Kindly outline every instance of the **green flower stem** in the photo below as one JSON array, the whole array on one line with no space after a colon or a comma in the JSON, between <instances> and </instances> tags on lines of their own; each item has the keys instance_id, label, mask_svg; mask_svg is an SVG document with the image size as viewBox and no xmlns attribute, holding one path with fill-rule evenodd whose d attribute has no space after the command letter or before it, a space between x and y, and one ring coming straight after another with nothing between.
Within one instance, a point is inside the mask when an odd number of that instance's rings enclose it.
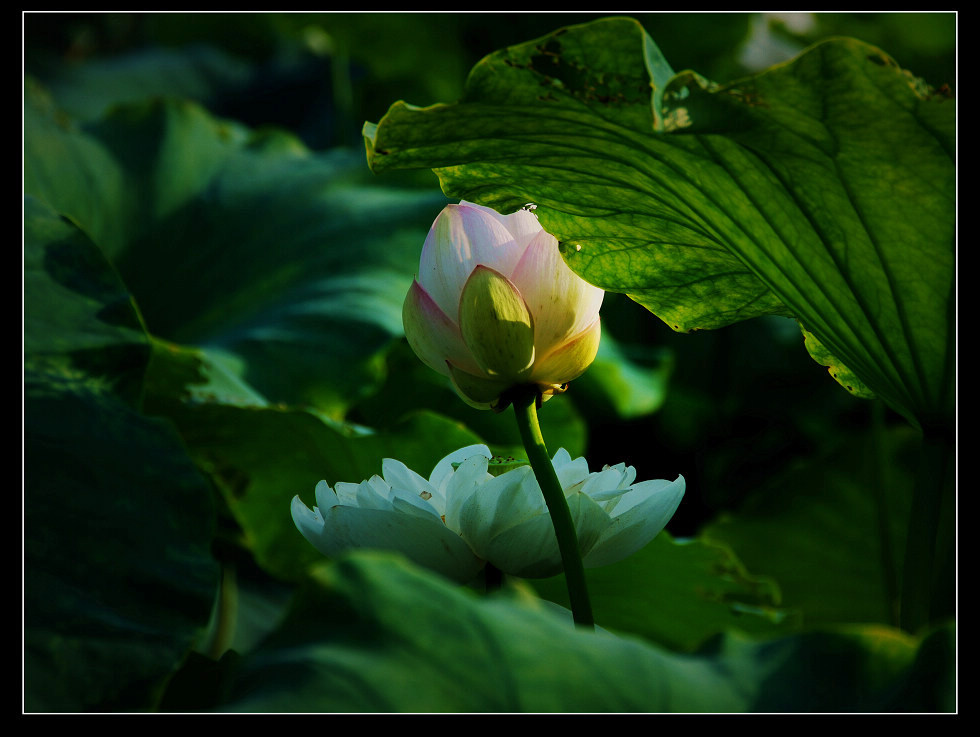
<instances>
[{"instance_id":1,"label":"green flower stem","mask_svg":"<svg viewBox=\"0 0 980 737\"><path fill-rule=\"evenodd\" d=\"M540 430L537 414L538 393L535 387L512 399L519 429L528 459L546 501L555 531L564 570L574 620L578 626L594 629L594 620L587 590L583 563L579 548L575 529L565 497Z\"/></svg>"},{"instance_id":2,"label":"green flower stem","mask_svg":"<svg viewBox=\"0 0 980 737\"><path fill-rule=\"evenodd\" d=\"M915 484L905 552L901 606L901 625L906 631L916 633L931 621L934 590L942 594L948 559L947 550L951 539L944 527L948 517L953 483L953 455L951 444L943 435L928 433L923 435L919 469Z\"/></svg>"}]
</instances>

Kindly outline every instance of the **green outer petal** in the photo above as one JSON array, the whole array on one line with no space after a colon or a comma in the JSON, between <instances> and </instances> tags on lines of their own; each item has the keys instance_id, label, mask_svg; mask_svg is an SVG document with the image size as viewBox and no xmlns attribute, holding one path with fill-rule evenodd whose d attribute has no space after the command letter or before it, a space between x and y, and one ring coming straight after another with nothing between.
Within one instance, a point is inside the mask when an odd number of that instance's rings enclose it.
<instances>
[{"instance_id":1,"label":"green outer petal","mask_svg":"<svg viewBox=\"0 0 980 737\"><path fill-rule=\"evenodd\" d=\"M471 372L479 370L463 339L458 326L435 302L416 279L409 290L403 303L402 318L405 335L412 349L422 362L437 372L449 376L445 361L449 360Z\"/></svg>"},{"instance_id":2,"label":"green outer petal","mask_svg":"<svg viewBox=\"0 0 980 737\"><path fill-rule=\"evenodd\" d=\"M585 567L597 567L611 564L623 559L641 549L660 533L677 509L685 492L686 483L682 475L664 487L662 479L636 484L624 497L620 504L626 510L612 517L612 523L604 530L593 548L582 557Z\"/></svg>"},{"instance_id":3,"label":"green outer petal","mask_svg":"<svg viewBox=\"0 0 980 737\"><path fill-rule=\"evenodd\" d=\"M323 523L317 528L311 515L317 514L309 509L296 497L292 504L293 518L304 537L324 555L331 557L355 548L390 550L401 553L415 563L461 583L469 582L477 574L484 564L460 537L439 521L425 517L393 511L340 506L318 511Z\"/></svg>"},{"instance_id":4,"label":"green outer petal","mask_svg":"<svg viewBox=\"0 0 980 737\"><path fill-rule=\"evenodd\" d=\"M494 378L515 381L523 376L534 360L534 330L531 316L521 294L509 279L490 267L479 265L472 272L464 285L459 304L459 324L463 339L481 369Z\"/></svg>"},{"instance_id":5,"label":"green outer petal","mask_svg":"<svg viewBox=\"0 0 980 737\"><path fill-rule=\"evenodd\" d=\"M510 381L501 381L473 375L462 370L447 362L451 381L454 388L462 399L468 404L479 409L489 409L504 391L514 384Z\"/></svg>"}]
</instances>

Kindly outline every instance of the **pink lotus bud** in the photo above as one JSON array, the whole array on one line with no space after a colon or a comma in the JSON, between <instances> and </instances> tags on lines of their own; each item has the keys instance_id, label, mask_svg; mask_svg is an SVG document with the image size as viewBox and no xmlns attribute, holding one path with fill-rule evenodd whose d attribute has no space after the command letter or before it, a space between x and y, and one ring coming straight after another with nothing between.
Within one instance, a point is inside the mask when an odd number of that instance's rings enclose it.
<instances>
[{"instance_id":1,"label":"pink lotus bud","mask_svg":"<svg viewBox=\"0 0 980 737\"><path fill-rule=\"evenodd\" d=\"M582 374L595 358L600 340L599 310L604 292L581 279L563 262L556 238L543 230L534 214L526 209L503 217L489 208L464 202L446 207L435 220L423 247L419 272L403 305L403 324L409 344L425 364L448 377L465 402L479 408L502 408L501 397L511 388L534 384L545 398L564 389L565 385Z\"/></svg>"}]
</instances>

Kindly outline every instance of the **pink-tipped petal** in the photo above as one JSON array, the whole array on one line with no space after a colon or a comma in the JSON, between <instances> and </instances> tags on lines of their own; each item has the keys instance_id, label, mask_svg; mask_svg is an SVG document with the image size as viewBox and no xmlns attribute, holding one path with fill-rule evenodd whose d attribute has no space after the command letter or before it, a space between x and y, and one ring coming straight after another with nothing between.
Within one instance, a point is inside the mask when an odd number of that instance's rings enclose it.
<instances>
[{"instance_id":1,"label":"pink-tipped petal","mask_svg":"<svg viewBox=\"0 0 980 737\"><path fill-rule=\"evenodd\" d=\"M447 206L438 216L429 232L422 250L418 280L439 307L447 314L455 316L461 292L468 277L478 264L487 265L506 275L511 274L523 252L507 229L496 219L485 212L483 208L463 204Z\"/></svg>"},{"instance_id":2,"label":"pink-tipped petal","mask_svg":"<svg viewBox=\"0 0 980 737\"><path fill-rule=\"evenodd\" d=\"M532 212L522 209L508 215L503 215L490 208L463 201L459 204L479 209L499 222L511 233L519 248L523 252L534 237L543 231L537 218Z\"/></svg>"}]
</instances>

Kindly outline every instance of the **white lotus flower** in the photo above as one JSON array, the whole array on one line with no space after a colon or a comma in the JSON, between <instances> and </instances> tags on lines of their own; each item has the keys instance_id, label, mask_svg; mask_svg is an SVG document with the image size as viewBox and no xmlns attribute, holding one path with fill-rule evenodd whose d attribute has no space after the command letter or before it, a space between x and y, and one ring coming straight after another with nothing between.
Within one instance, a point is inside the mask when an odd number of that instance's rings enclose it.
<instances>
[{"instance_id":1,"label":"white lotus flower","mask_svg":"<svg viewBox=\"0 0 980 737\"><path fill-rule=\"evenodd\" d=\"M472 445L451 453L437 464L428 480L391 458L382 461L382 475L357 483L338 482L332 490L323 480L315 488L316 504L311 511L296 495L290 508L297 528L323 555L332 556L350 548L377 548L399 551L415 562L462 583L470 581L487 562L508 574L531 578L552 576L562 571L561 559L549 512L531 467L523 465L495 476L488 471L491 455L485 445ZM635 482L635 468L621 464L590 473L585 458L572 459L567 451L559 449L552 461L567 500L586 568L615 563L642 548L661 531L678 507L685 490L684 478Z\"/></svg>"},{"instance_id":2,"label":"white lotus flower","mask_svg":"<svg viewBox=\"0 0 980 737\"><path fill-rule=\"evenodd\" d=\"M579 278L562 259L556 238L542 229L535 215L527 209L504 216L487 207L464 202L446 206L433 223L423 247L418 275L403 304L403 323L408 342L420 359L433 369L449 377L460 396L475 408L501 407L500 398L513 386L537 385L545 400L583 373L594 360L600 340L599 310L605 292Z\"/></svg>"}]
</instances>

